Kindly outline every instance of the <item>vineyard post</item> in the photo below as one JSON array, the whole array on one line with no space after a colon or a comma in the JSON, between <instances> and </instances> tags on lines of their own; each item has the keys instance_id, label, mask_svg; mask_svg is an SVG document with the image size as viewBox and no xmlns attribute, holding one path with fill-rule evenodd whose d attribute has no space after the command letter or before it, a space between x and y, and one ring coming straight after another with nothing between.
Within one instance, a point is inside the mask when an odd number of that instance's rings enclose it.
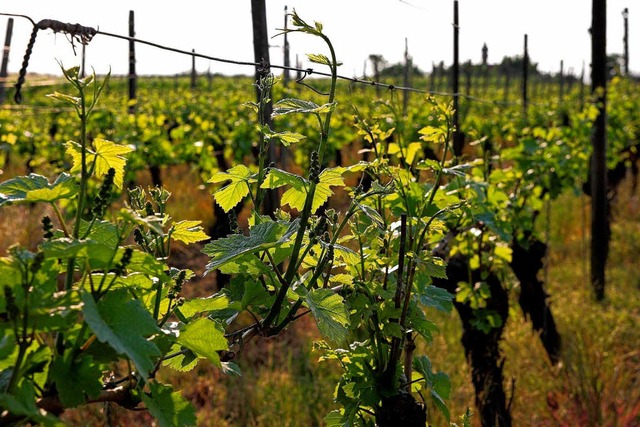
<instances>
[{"instance_id":1,"label":"vineyard post","mask_svg":"<svg viewBox=\"0 0 640 427\"><path fill-rule=\"evenodd\" d=\"M465 93L467 97L471 96L471 92L473 73L473 67L470 59L465 64L464 68L465 78Z\"/></svg>"},{"instance_id":2,"label":"vineyard post","mask_svg":"<svg viewBox=\"0 0 640 427\"><path fill-rule=\"evenodd\" d=\"M608 251L610 233L608 215L606 152L607 141L606 136L606 83L607 75L606 52L606 0L593 0L592 7L592 24L591 28L592 60L591 89L598 112L591 137L592 147L591 166L590 170L591 179L592 214L591 233L591 282L597 301L603 300L605 295L605 270Z\"/></svg>"},{"instance_id":3,"label":"vineyard post","mask_svg":"<svg viewBox=\"0 0 640 427\"><path fill-rule=\"evenodd\" d=\"M135 64L136 63L135 54L135 43L133 40L129 40L129 59L128 92L129 105L128 110L129 114L133 114L135 111L135 105L132 101L136 99L136 94L137 80ZM135 36L135 31L134 10L129 10L129 37L133 39Z\"/></svg>"},{"instance_id":4,"label":"vineyard post","mask_svg":"<svg viewBox=\"0 0 640 427\"><path fill-rule=\"evenodd\" d=\"M562 59L560 63L559 84L559 101L561 104L564 100L564 62Z\"/></svg>"},{"instance_id":5,"label":"vineyard post","mask_svg":"<svg viewBox=\"0 0 640 427\"><path fill-rule=\"evenodd\" d=\"M528 36L526 33L524 36L524 47L522 71L523 73L522 86L522 90L523 112L526 117L528 106L528 95L527 91L528 87L528 65L529 61L528 52Z\"/></svg>"},{"instance_id":6,"label":"vineyard post","mask_svg":"<svg viewBox=\"0 0 640 427\"><path fill-rule=\"evenodd\" d=\"M455 156L459 156L462 154L463 144L463 137L459 128L459 76L460 72L459 67L459 15L458 0L454 0L454 17L453 30L454 28L452 79L453 105L453 152Z\"/></svg>"},{"instance_id":7,"label":"vineyard post","mask_svg":"<svg viewBox=\"0 0 640 427\"><path fill-rule=\"evenodd\" d=\"M503 77L505 78L504 83L503 102L508 102L509 95L510 81L510 62L507 58L505 62L504 60L502 66L505 76Z\"/></svg>"},{"instance_id":8,"label":"vineyard post","mask_svg":"<svg viewBox=\"0 0 640 427\"><path fill-rule=\"evenodd\" d=\"M410 87L410 76L412 65L412 61L409 55L408 50L408 40L405 36L405 47L404 58L405 62L404 67L404 74L403 87ZM409 91L405 90L403 92L403 116L406 116L408 106L409 98Z\"/></svg>"},{"instance_id":9,"label":"vineyard post","mask_svg":"<svg viewBox=\"0 0 640 427\"><path fill-rule=\"evenodd\" d=\"M192 62L191 72L190 79L190 85L191 89L195 89L196 87L196 71L195 58L196 60L195 53L195 49L192 49L192 53L195 54L191 56Z\"/></svg>"},{"instance_id":10,"label":"vineyard post","mask_svg":"<svg viewBox=\"0 0 640 427\"><path fill-rule=\"evenodd\" d=\"M482 49L482 62L481 69L483 81L482 88L483 95L486 95L488 88L489 73L488 56L488 47L486 43L484 43Z\"/></svg>"},{"instance_id":11,"label":"vineyard post","mask_svg":"<svg viewBox=\"0 0 640 427\"><path fill-rule=\"evenodd\" d=\"M283 71L283 84L286 88L290 79L290 71L288 67L290 67L290 48L288 40L288 31L287 33L288 25L288 9L285 4L284 11L284 46L283 50L284 58L283 62L285 67Z\"/></svg>"},{"instance_id":12,"label":"vineyard post","mask_svg":"<svg viewBox=\"0 0 640 427\"><path fill-rule=\"evenodd\" d=\"M288 9L285 4L284 11L284 46L283 50L284 58L284 65L285 67L283 71L283 86L287 88L290 78L290 71L288 67L290 67L290 47L288 39ZM288 148L281 145L280 150L280 165L282 169L286 169L289 159Z\"/></svg>"},{"instance_id":13,"label":"vineyard post","mask_svg":"<svg viewBox=\"0 0 640 427\"><path fill-rule=\"evenodd\" d=\"M430 77L430 91L434 92L435 90L436 92L436 67L435 63L432 62L432 71Z\"/></svg>"},{"instance_id":14,"label":"vineyard post","mask_svg":"<svg viewBox=\"0 0 640 427\"><path fill-rule=\"evenodd\" d=\"M628 77L629 75L629 55L628 32L629 31L628 24L628 17L629 13L628 8L625 8L622 13L624 21L624 35L623 39L624 49L624 75Z\"/></svg>"},{"instance_id":15,"label":"vineyard post","mask_svg":"<svg viewBox=\"0 0 640 427\"><path fill-rule=\"evenodd\" d=\"M381 64L383 60L383 56L381 55L372 54L368 56L370 57L369 58L372 63L373 69L373 80L377 82L380 81L380 74L379 76L380 68L380 64ZM375 89L376 93L376 97L380 98L380 86L376 84Z\"/></svg>"},{"instance_id":16,"label":"vineyard post","mask_svg":"<svg viewBox=\"0 0 640 427\"><path fill-rule=\"evenodd\" d=\"M7 23L7 27L5 40L1 67L0 72L0 104L4 103L6 95L5 86L5 81L8 75L7 70L9 58L9 54L12 36L14 18L9 18Z\"/></svg>"},{"instance_id":17,"label":"vineyard post","mask_svg":"<svg viewBox=\"0 0 640 427\"><path fill-rule=\"evenodd\" d=\"M81 61L80 77L85 79L86 71L85 73L86 67L86 44L82 44Z\"/></svg>"},{"instance_id":18,"label":"vineyard post","mask_svg":"<svg viewBox=\"0 0 640 427\"><path fill-rule=\"evenodd\" d=\"M584 106L585 96L584 91L585 93L585 66L583 61L582 72L581 70L580 81L580 89L579 100L580 110L583 110Z\"/></svg>"},{"instance_id":19,"label":"vineyard post","mask_svg":"<svg viewBox=\"0 0 640 427\"><path fill-rule=\"evenodd\" d=\"M251 0L251 7L253 30L254 58L256 63L261 64L256 66L255 78L257 83L262 78L268 75L270 71L269 66L270 61L266 11L266 7L265 0ZM278 197L277 190L270 189L266 191L263 205L265 214L273 214L278 206ZM263 117L260 118L260 122L272 128L273 124L271 116L273 109L271 100L265 105ZM276 161L275 144L269 144L267 160L269 164ZM256 92L258 103L261 99L261 89L256 84ZM261 138L265 137L261 134Z\"/></svg>"}]
</instances>

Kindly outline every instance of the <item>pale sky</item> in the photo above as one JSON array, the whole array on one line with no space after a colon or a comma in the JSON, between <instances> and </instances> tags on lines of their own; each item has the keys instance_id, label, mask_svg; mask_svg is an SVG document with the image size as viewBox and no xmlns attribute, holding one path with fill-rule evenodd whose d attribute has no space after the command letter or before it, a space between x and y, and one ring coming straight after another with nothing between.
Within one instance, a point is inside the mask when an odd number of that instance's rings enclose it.
<instances>
[{"instance_id":1,"label":"pale sky","mask_svg":"<svg viewBox=\"0 0 640 427\"><path fill-rule=\"evenodd\" d=\"M320 21L334 44L338 58L344 64L338 71L345 76L361 75L365 61L370 54L380 54L392 64L402 60L406 36L415 65L426 71L442 60L448 65L452 63L453 23L453 0L266 0L270 36L284 25L284 6L295 9L306 22ZM253 61L250 0L167 1L111 0L98 2L71 0L3 0L0 4L0 12L28 15L36 22L46 18L95 27L107 32L128 35L128 10L135 10L137 38L189 51L193 49L202 54L244 61ZM490 64L500 62L503 56L522 55L524 33L528 34L529 55L542 71L557 72L563 59L565 70L579 74L584 64L588 74L590 59L591 0L460 0L460 61L480 62L482 44L487 43ZM630 69L640 73L640 7L634 8L634 0L608 0L608 53L623 53L623 25L622 10L629 6L630 38ZM39 33L30 63L29 72L58 73L57 59L67 66L79 64L65 35L46 30ZM128 73L128 42L97 34L87 48L87 65L101 75L111 69L113 74L120 75ZM137 73L142 74L173 74L189 70L192 58L140 45L137 49ZM8 72L18 72L31 30L31 24L25 19L15 18ZM305 60L303 67L310 67L304 53L328 53L324 46L309 35L295 34L290 36L292 66L296 55ZM196 66L199 71L253 74L252 68L226 65L199 59ZM271 63L282 64L282 36L272 39ZM8 17L0 16L0 42L4 41Z\"/></svg>"}]
</instances>

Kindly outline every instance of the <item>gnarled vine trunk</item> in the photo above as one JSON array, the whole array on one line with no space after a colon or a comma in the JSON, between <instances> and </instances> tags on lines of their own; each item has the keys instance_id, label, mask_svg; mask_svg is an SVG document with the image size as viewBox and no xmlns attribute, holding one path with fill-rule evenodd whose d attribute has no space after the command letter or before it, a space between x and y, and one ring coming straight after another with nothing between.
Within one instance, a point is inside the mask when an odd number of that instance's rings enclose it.
<instances>
[{"instance_id":1,"label":"gnarled vine trunk","mask_svg":"<svg viewBox=\"0 0 640 427\"><path fill-rule=\"evenodd\" d=\"M520 293L518 302L526 318L530 319L534 330L539 333L543 345L552 363L558 364L561 354L561 338L558 331L547 299L549 295L545 292L542 281L537 278L538 273L543 267L543 259L547 250L547 245L530 236L527 248L514 239L512 246L512 259L510 266L520 283Z\"/></svg>"},{"instance_id":2,"label":"gnarled vine trunk","mask_svg":"<svg viewBox=\"0 0 640 427\"><path fill-rule=\"evenodd\" d=\"M499 347L503 332L508 316L509 304L507 291L495 274L490 274L485 280L489 287L491 295L487 301L485 309L497 314L501 320L501 324L492 328L487 332L478 329L476 325L477 317L477 310L473 309L468 303L455 302L454 305L462 322L463 332L461 341L465 350L466 357L471 367L472 381L475 391L475 403L483 427L508 427L512 426L510 410L503 384L504 380L503 370L504 360ZM454 295L459 283L469 281L469 263L467 258L461 255L455 255L449 259L446 270L447 274L447 279L434 278L434 285L447 290ZM479 271L474 271L471 276L474 283L481 280Z\"/></svg>"}]
</instances>

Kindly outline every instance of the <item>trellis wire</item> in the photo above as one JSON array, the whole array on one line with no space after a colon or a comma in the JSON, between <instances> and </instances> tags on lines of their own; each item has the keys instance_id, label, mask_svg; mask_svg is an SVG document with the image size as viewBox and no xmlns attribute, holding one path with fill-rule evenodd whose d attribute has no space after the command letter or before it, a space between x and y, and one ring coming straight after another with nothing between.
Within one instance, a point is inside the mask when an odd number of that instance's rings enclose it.
<instances>
[{"instance_id":1,"label":"trellis wire","mask_svg":"<svg viewBox=\"0 0 640 427\"><path fill-rule=\"evenodd\" d=\"M21 88L25 82L28 63L38 31L48 29L69 35L75 51L74 40L84 45L88 44L96 34L133 42L184 55L205 59L210 61L234 65L257 67L265 67L301 73L301 77L295 82L308 86L303 80L312 75L331 77L330 73L319 71L309 67L305 68L287 66L275 64L266 64L262 62L244 61L218 57L199 53L194 51L188 51L150 41L108 32L75 24L64 23L56 20L46 19L36 22L30 17L26 15L4 13L0 13L0 16L7 16L28 19L34 27L24 57L17 82L15 86L16 92L14 96L16 103L20 103L22 99ZM459 92L455 93L427 90L411 87L395 85L367 79L337 75L338 80L348 81L352 84L360 84L383 88L393 91L403 91L419 93L432 96L452 97L457 96L470 101L487 104L508 106L521 104L522 102L502 101L479 98ZM550 106L552 103L529 103L538 106Z\"/></svg>"}]
</instances>

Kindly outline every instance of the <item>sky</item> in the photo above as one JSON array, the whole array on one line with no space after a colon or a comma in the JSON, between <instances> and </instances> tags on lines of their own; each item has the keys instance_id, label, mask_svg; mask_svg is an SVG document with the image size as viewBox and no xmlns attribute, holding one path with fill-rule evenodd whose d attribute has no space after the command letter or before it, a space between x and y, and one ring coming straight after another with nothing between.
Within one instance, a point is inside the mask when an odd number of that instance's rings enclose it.
<instances>
[{"instance_id":1,"label":"sky","mask_svg":"<svg viewBox=\"0 0 640 427\"><path fill-rule=\"evenodd\" d=\"M415 65L428 72L434 63L452 64L453 55L453 0L266 0L268 35L275 36L284 25L284 8L294 9L307 22L319 21L324 25L324 31L333 42L339 61L343 62L338 73L349 76L361 76L364 71L371 74L371 66L366 61L370 54L382 55L390 64L402 61L406 41ZM179 0L109 0L97 2L70 0L1 0L0 12L27 15L35 21L51 19L93 27L108 32L127 36L129 11L135 11L136 38L183 50L240 61L253 61L251 6L250 0ZM564 60L564 71L579 75L584 66L589 71L590 51L591 0L459 0L460 32L460 60L480 63L483 43L488 45L488 63L498 63L506 56L522 55L524 35L528 35L529 57L544 71L557 73ZM623 8L629 7L630 70L640 74L640 23L640 7L634 8L634 0L607 0L607 52L621 54L623 50ZM81 64L66 36L47 30L39 32L30 62L29 71L46 74L59 74L59 60L67 67ZM128 42L97 34L86 48L86 64L100 74L124 75L128 73ZM191 57L146 46L137 45L137 74L171 75L191 70ZM15 17L8 69L11 74L19 70L32 27L28 20ZM292 33L289 38L293 66L297 54L304 68L311 67L320 70L322 66L309 64L305 53L327 53L326 47L313 36ZM252 75L254 69L197 59L197 72ZM283 64L283 36L271 38L271 64ZM0 38L4 40L8 18L0 15Z\"/></svg>"}]
</instances>

